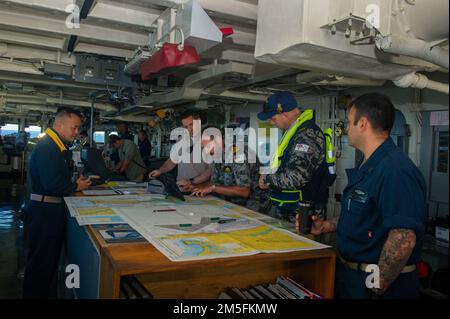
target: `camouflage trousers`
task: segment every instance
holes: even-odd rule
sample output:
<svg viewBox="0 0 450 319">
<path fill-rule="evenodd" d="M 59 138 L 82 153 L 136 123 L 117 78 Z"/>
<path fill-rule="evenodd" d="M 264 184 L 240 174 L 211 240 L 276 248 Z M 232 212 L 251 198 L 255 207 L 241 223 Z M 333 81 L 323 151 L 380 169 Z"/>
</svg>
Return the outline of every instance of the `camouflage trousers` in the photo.
<svg viewBox="0 0 450 319">
<path fill-rule="evenodd" d="M 268 210 L 268 215 L 274 218 L 275 218 L 287 221 L 292 223 L 295 224 L 295 223 L 297 212 L 296 210 L 290 210 L 282 209 L 278 207 L 274 206 L 273 206 Z"/>
</svg>

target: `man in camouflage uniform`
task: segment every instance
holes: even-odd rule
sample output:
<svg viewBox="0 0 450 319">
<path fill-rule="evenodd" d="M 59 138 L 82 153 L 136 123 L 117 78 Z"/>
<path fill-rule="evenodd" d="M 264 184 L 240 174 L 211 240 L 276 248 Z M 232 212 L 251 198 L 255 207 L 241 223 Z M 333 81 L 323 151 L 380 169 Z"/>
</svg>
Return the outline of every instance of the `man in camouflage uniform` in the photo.
<svg viewBox="0 0 450 319">
<path fill-rule="evenodd" d="M 296 99 L 290 93 L 280 92 L 270 96 L 264 106 L 263 112 L 258 113 L 259 120 L 269 120 L 275 126 L 284 131 L 272 164 L 272 174 L 261 175 L 259 181 L 260 189 L 270 189 L 270 197 L 272 206 L 269 211 L 269 215 L 296 223 L 298 230 L 299 226 L 297 213 L 300 206 L 312 204 L 317 211 L 325 207 L 328 197 L 328 185 L 326 185 L 327 170 L 325 160 L 325 154 L 326 148 L 324 135 L 321 129 L 314 123 L 314 113 L 312 109 L 299 110 Z"/>
<path fill-rule="evenodd" d="M 223 149 L 222 161 L 218 161 L 211 164 L 211 179 L 209 184 L 200 188 L 196 188 L 192 193 L 193 196 L 205 196 L 209 194 L 213 194 L 221 198 L 231 202 L 248 208 L 255 211 L 261 211 L 266 204 L 267 198 L 267 191 L 259 189 L 258 180 L 260 164 L 255 155 L 256 163 L 249 163 L 249 154 L 247 150 L 241 150 L 235 145 L 227 149 L 223 147 L 225 144 L 223 138 L 218 138 L 213 143 L 210 139 L 202 140 L 203 147 L 208 148 L 207 144 L 211 142 L 209 150 L 213 156 L 215 149 Z M 233 154 L 233 160 L 230 164 L 225 161 L 226 154 Z"/>
</svg>

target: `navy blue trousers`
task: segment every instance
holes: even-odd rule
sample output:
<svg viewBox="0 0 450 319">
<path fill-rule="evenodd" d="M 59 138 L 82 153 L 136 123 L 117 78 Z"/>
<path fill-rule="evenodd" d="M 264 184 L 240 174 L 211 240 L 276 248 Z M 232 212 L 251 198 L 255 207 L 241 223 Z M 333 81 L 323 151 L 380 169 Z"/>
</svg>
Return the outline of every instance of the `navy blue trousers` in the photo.
<svg viewBox="0 0 450 319">
<path fill-rule="evenodd" d="M 26 234 L 28 247 L 26 266 L 24 277 L 23 294 L 23 298 L 48 298 L 56 295 L 56 291 L 51 291 L 52 283 L 57 273 L 58 265 L 62 247 L 65 238 L 67 209 L 65 203 L 57 204 L 32 201 L 30 200 L 25 212 L 24 230 Z"/>
<path fill-rule="evenodd" d="M 380 296 L 375 294 L 372 290 L 368 289 L 365 282 L 370 273 L 349 269 L 338 260 L 336 262 L 336 265 L 335 295 L 337 299 L 416 299 L 419 297 L 420 283 L 417 270 L 409 273 L 400 274 L 384 294 Z"/>
</svg>

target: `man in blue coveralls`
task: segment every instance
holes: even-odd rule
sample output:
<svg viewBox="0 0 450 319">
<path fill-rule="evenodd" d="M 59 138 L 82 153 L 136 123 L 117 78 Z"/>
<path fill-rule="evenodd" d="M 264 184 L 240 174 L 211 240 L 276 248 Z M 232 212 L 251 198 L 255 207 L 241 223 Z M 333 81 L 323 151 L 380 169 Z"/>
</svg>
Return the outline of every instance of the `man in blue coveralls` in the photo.
<svg viewBox="0 0 450 319">
<path fill-rule="evenodd" d="M 46 135 L 37 143 L 30 157 L 29 166 L 29 177 L 31 181 L 31 189 L 30 200 L 26 209 L 25 225 L 28 235 L 28 251 L 23 290 L 23 298 L 46 298 L 50 297 L 51 284 L 57 270 L 59 258 L 65 235 L 66 214 L 67 210 L 63 197 L 67 196 L 76 191 L 87 189 L 91 183 L 89 179 L 82 177 L 78 178 L 76 182 L 72 182 L 72 174 L 69 164 L 72 158 L 71 152 L 68 150 L 67 143 L 73 142 L 78 133 L 81 122 L 81 115 L 75 110 L 68 108 L 64 108 L 57 111 L 53 127 L 45 131 Z"/>
<path fill-rule="evenodd" d="M 397 147 L 389 136 L 394 122 L 395 110 L 390 100 L 382 94 L 370 93 L 356 98 L 349 107 L 347 126 L 349 144 L 364 153 L 364 160 L 359 167 L 347 170 L 348 184 L 343 193 L 340 216 L 338 220 L 323 221 L 315 217 L 311 233 L 316 234 L 337 231 L 337 242 L 338 260 L 336 272 L 336 297 L 341 298 L 418 298 L 420 286 L 416 265 L 419 260 L 422 239 L 425 231 L 426 215 L 426 186 L 423 176 L 413 162 Z M 379 280 L 374 276 L 379 269 Z"/>
</svg>

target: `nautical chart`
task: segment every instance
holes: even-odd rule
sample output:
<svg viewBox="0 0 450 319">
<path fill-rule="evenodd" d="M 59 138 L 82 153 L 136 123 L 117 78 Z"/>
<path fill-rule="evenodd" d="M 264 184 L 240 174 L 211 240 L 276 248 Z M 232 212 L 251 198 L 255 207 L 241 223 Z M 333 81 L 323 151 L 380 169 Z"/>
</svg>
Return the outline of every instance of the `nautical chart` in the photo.
<svg viewBox="0 0 450 319">
<path fill-rule="evenodd" d="M 262 253 L 273 253 L 317 249 L 329 247 L 277 227 L 273 227 L 253 217 L 268 220 L 267 216 L 256 213 L 235 205 L 220 201 L 216 201 L 213 205 L 207 203 L 200 205 L 176 205 L 136 207 L 128 208 L 116 208 L 117 212 L 128 223 L 172 261 L 182 261 L 242 256 Z"/>
<path fill-rule="evenodd" d="M 214 197 L 200 198 L 186 197 L 186 202 L 160 195 L 148 195 L 131 195 L 76 197 L 66 197 L 65 200 L 69 209 L 71 216 L 76 218 L 80 225 L 97 224 L 112 224 L 127 223 L 172 261 L 181 261 L 241 256 L 263 253 L 273 253 L 317 249 L 329 247 L 297 235 L 289 230 L 289 226 L 275 219 Z"/>
</svg>

